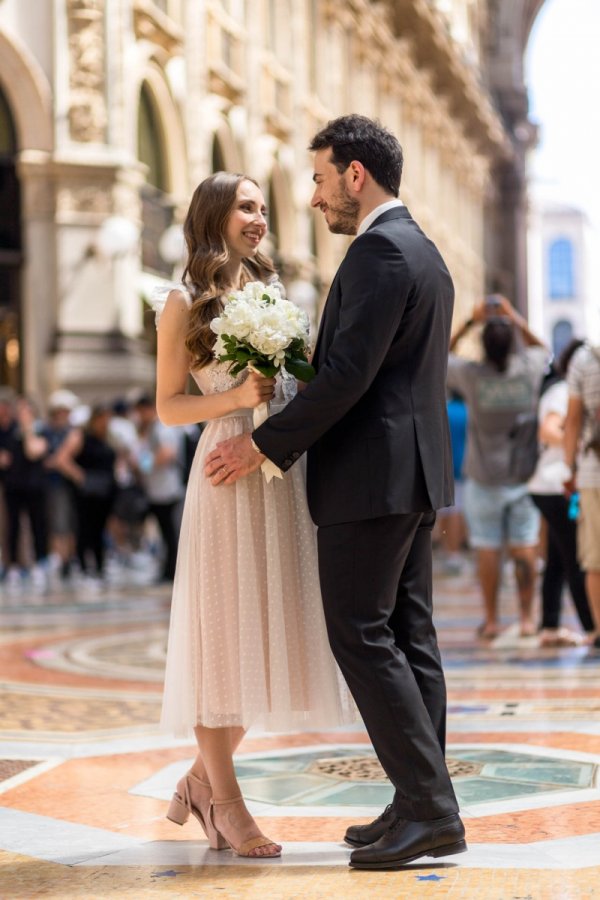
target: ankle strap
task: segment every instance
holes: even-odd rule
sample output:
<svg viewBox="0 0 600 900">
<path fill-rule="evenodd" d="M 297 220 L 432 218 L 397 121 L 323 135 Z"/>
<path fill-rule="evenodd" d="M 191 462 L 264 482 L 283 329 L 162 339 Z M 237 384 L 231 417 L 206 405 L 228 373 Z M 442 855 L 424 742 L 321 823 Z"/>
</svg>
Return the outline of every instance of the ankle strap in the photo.
<svg viewBox="0 0 600 900">
<path fill-rule="evenodd" d="M 209 788 L 211 787 L 210 783 L 203 781 L 197 776 L 193 772 L 189 771 L 186 777 L 192 781 L 197 783 L 204 787 Z"/>
<path fill-rule="evenodd" d="M 245 801 L 242 795 L 235 797 L 236 798 L 221 800 L 216 800 L 212 797 L 210 801 L 211 806 L 215 806 L 232 804 L 241 802 Z"/>
</svg>

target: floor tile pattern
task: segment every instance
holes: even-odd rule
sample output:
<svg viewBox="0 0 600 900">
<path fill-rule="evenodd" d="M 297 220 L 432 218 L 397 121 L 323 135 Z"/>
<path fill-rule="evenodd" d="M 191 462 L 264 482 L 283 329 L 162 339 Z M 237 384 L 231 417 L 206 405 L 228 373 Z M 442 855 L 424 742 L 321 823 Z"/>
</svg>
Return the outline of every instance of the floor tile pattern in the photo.
<svg viewBox="0 0 600 900">
<path fill-rule="evenodd" d="M 1 683 L 0 688 L 0 737 L 3 733 L 30 732 L 53 733 L 79 733 L 86 731 L 124 729 L 141 725 L 156 725 L 160 715 L 160 702 L 158 698 L 146 695 L 135 696 L 133 692 L 127 697 L 117 693 L 59 689 L 41 685 L 37 688 Z"/>
<path fill-rule="evenodd" d="M 0 782 L 8 780 L 34 766 L 37 765 L 37 761 L 14 759 L 0 759 Z"/>
<path fill-rule="evenodd" d="M 197 822 L 178 828 L 163 817 L 173 786 L 193 758 L 193 744 L 161 735 L 157 727 L 169 605 L 166 589 L 116 588 L 91 599 L 72 591 L 14 600 L 0 595 L 0 647 L 3 680 L 0 691 L 0 898 L 192 897 L 351 898 L 455 897 L 500 900 L 600 897 L 600 655 L 586 648 L 540 649 L 535 639 L 521 640 L 512 624 L 517 610 L 511 576 L 504 579 L 502 600 L 507 631 L 490 645 L 475 640 L 480 617 L 480 600 L 470 567 L 459 576 L 436 575 L 437 620 L 449 687 L 448 764 L 460 802 L 470 848 L 467 854 L 390 872 L 354 872 L 347 868 L 348 849 L 339 841 L 348 823 L 369 821 L 388 801 L 391 792 L 362 727 L 318 734 L 247 735 L 236 764 L 249 804 L 265 832 L 284 842 L 283 859 L 265 864 L 209 850 Z"/>
</svg>

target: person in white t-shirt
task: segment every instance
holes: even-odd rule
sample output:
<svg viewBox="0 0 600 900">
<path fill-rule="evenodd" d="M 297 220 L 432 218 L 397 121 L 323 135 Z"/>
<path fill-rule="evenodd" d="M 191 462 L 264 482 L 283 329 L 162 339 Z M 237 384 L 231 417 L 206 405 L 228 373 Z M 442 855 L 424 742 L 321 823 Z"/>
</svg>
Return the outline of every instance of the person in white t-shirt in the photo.
<svg viewBox="0 0 600 900">
<path fill-rule="evenodd" d="M 568 405 L 568 387 L 565 380 L 571 359 L 584 341 L 572 340 L 564 349 L 554 367 L 557 377 L 542 393 L 538 409 L 539 435 L 542 448 L 536 469 L 528 485 L 530 494 L 547 524 L 546 558 L 542 582 L 542 614 L 540 644 L 546 647 L 573 646 L 584 642 L 583 635 L 560 626 L 563 588 L 566 581 L 583 630 L 593 637 L 594 625 L 589 606 L 585 583 L 585 575 L 577 561 L 577 522 L 569 516 L 569 502 L 564 493 L 564 483 L 571 474 L 565 462 L 564 445 L 564 426 Z"/>
<path fill-rule="evenodd" d="M 577 525 L 578 558 L 582 568 L 586 573 L 586 590 L 596 629 L 593 647 L 600 651 L 600 404 L 600 346 L 593 347 L 587 345 L 580 348 L 574 356 L 568 372 L 569 405 L 565 425 L 565 459 L 571 475 L 565 484 L 566 491 L 578 491 L 580 500 L 580 513 Z"/>
</svg>

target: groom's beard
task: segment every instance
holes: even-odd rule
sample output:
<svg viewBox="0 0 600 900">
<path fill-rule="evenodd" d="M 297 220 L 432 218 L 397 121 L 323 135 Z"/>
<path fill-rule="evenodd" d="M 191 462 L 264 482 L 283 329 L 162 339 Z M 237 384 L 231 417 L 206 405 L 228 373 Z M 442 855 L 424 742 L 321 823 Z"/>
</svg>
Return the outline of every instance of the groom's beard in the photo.
<svg viewBox="0 0 600 900">
<path fill-rule="evenodd" d="M 338 194 L 334 198 L 335 205 L 328 203 L 327 208 L 330 218 L 328 225 L 329 230 L 333 233 L 351 235 L 355 235 L 357 230 L 360 207 L 358 200 L 351 196 L 344 182 L 340 178 L 340 189 Z"/>
</svg>

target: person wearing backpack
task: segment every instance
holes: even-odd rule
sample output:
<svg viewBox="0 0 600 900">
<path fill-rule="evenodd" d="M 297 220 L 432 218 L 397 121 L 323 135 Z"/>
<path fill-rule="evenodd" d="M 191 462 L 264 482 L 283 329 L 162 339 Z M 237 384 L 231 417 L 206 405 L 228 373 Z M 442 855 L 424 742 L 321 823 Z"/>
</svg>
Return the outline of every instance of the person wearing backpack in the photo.
<svg viewBox="0 0 600 900">
<path fill-rule="evenodd" d="M 460 392 L 468 405 L 468 420 L 464 504 L 470 543 L 476 551 L 478 575 L 484 603 L 484 620 L 478 628 L 478 636 L 485 640 L 492 640 L 499 634 L 498 599 L 503 551 L 507 549 L 514 562 L 519 604 L 520 634 L 526 638 L 538 632 L 533 613 L 537 549 L 539 538 L 539 513 L 529 495 L 527 481 L 532 470 L 515 470 L 515 435 L 521 418 L 535 413 L 541 384 L 549 359 L 549 351 L 530 330 L 526 321 L 503 295 L 494 295 L 476 307 L 471 318 L 453 335 L 450 345 L 447 384 L 448 390 Z M 484 358 L 480 361 L 467 360 L 451 352 L 475 324 L 483 324 L 481 339 Z M 521 346 L 515 342 L 518 334 Z"/>
<path fill-rule="evenodd" d="M 575 646 L 584 642 L 584 637 L 579 633 L 560 626 L 563 588 L 566 581 L 584 632 L 594 634 L 594 624 L 589 607 L 585 583 L 585 575 L 578 563 L 576 543 L 577 526 L 575 520 L 569 516 L 569 500 L 565 497 L 563 484 L 570 474 L 565 462 L 564 449 L 564 428 L 568 404 L 568 387 L 565 379 L 573 356 L 584 342 L 574 339 L 564 349 L 554 365 L 555 376 L 542 387 L 538 409 L 540 452 L 537 466 L 528 486 L 533 500 L 547 524 L 546 558 L 542 580 L 542 611 L 540 645 L 545 647 Z"/>
<path fill-rule="evenodd" d="M 567 377 L 569 400 L 565 430 L 565 460 L 569 470 L 569 476 L 565 481 L 565 488 L 568 494 L 578 491 L 580 511 L 577 526 L 577 542 L 579 563 L 586 574 L 586 588 L 590 607 L 595 626 L 593 647 L 600 650 L 600 348 L 584 345 L 575 354 L 570 365 Z"/>
</svg>

